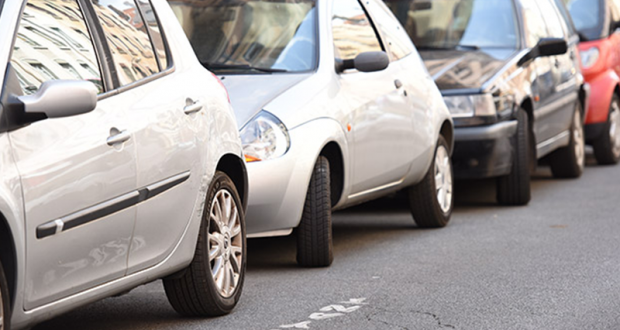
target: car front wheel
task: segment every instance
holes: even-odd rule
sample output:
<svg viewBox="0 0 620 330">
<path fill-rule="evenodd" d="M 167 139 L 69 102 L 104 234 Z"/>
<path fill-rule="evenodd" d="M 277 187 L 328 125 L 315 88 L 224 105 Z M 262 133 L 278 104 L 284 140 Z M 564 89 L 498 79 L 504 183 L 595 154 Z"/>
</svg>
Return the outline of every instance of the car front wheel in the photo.
<svg viewBox="0 0 620 330">
<path fill-rule="evenodd" d="M 530 142 L 529 119 L 527 113 L 521 109 L 517 112 L 517 131 L 512 138 L 512 144 L 513 152 L 511 174 L 497 178 L 497 197 L 498 203 L 502 205 L 513 206 L 525 205 L 529 203 L 531 196 L 530 169 L 532 160 L 529 158 L 533 156 L 530 149 Z"/>
<path fill-rule="evenodd" d="M 8 291 L 8 287 L 4 271 L 2 266 L 0 263 L 0 330 L 10 330 L 10 301 Z"/>
<path fill-rule="evenodd" d="M 320 156 L 315 164 L 308 188 L 302 216 L 299 226 L 296 230 L 297 234 L 297 260 L 300 266 L 309 267 L 326 267 L 332 264 L 333 258 L 331 207 L 330 167 L 328 159 L 325 156 Z"/>
<path fill-rule="evenodd" d="M 598 163 L 602 165 L 610 165 L 617 164 L 620 160 L 620 98 L 616 95 L 614 95 L 609 110 L 608 121 L 604 124 L 604 129 L 600 137 L 593 143 L 594 154 Z"/>
<path fill-rule="evenodd" d="M 165 292 L 172 306 L 178 313 L 188 316 L 220 316 L 230 313 L 239 301 L 244 281 L 246 266 L 246 238 L 244 214 L 238 193 L 233 182 L 225 173 L 217 171 L 209 188 L 208 194 L 193 261 L 181 274 L 164 279 Z"/>
<path fill-rule="evenodd" d="M 449 222 L 453 208 L 454 201 L 453 186 L 453 173 L 448 144 L 441 135 L 438 140 L 433 161 L 427 173 L 422 181 L 416 185 L 409 188 L 409 203 L 412 215 L 418 227 L 425 228 L 438 228 L 445 227 Z"/>
</svg>

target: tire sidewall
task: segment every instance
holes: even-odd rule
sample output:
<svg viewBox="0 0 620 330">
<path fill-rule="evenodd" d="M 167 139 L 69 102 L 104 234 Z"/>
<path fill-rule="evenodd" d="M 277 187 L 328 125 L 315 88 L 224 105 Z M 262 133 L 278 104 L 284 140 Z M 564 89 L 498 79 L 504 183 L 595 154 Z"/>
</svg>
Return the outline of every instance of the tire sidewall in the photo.
<svg viewBox="0 0 620 330">
<path fill-rule="evenodd" d="M 443 136 L 439 136 L 437 144 L 433 156 L 433 160 L 431 166 L 429 170 L 431 182 L 431 186 L 433 187 L 433 191 L 437 191 L 436 183 L 434 174 L 436 163 L 436 157 L 439 149 L 442 145 L 444 147 L 448 155 L 448 161 L 450 168 L 450 173 L 452 180 L 452 192 L 451 196 L 450 207 L 448 211 L 446 212 L 443 211 L 436 195 L 436 193 L 433 199 L 434 206 L 437 211 L 442 217 L 442 222 L 447 224 L 450 218 L 454 208 L 455 197 L 454 190 L 454 170 L 449 150 L 450 150 L 447 142 Z"/>
<path fill-rule="evenodd" d="M 201 227 L 201 234 L 203 238 L 200 243 L 203 253 L 199 256 L 205 259 L 201 261 L 205 263 L 208 273 L 206 277 L 209 294 L 214 298 L 214 301 L 221 310 L 230 311 L 235 307 L 241 295 L 245 276 L 247 260 L 247 245 L 244 210 L 238 193 L 232 181 L 227 175 L 222 172 L 216 172 L 208 191 L 207 201 L 205 205 Z M 237 207 L 240 220 L 242 238 L 244 242 L 242 252 L 242 266 L 239 281 L 234 293 L 229 297 L 225 297 L 220 294 L 212 274 L 211 267 L 209 260 L 209 248 L 208 243 L 210 211 L 215 197 L 220 190 L 225 190 L 230 193 Z"/>
<path fill-rule="evenodd" d="M 11 310 L 10 309 L 10 298 L 8 289 L 8 285 L 2 264 L 0 262 L 0 291 L 2 298 L 2 306 L 4 315 L 3 320 L 4 324 L 0 324 L 0 330 L 6 330 L 10 329 Z"/>
<path fill-rule="evenodd" d="M 581 105 L 578 101 L 575 106 L 575 110 L 572 121 L 570 135 L 570 148 L 575 167 L 579 173 L 582 173 L 585 167 L 586 156 L 585 155 L 585 139 L 584 132 L 583 115 L 581 109 Z M 582 145 L 581 166 L 577 154 L 575 151 L 576 144 L 579 142 L 575 140 L 575 130 L 580 128 L 581 132 Z M 579 118 L 578 122 L 575 122 L 576 114 L 579 114 Z"/>
</svg>

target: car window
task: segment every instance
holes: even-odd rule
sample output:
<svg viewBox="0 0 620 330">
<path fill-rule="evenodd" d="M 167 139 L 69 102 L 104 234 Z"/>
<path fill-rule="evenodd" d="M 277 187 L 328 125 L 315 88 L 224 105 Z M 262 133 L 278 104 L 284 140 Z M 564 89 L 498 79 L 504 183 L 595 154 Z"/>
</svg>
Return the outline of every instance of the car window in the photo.
<svg viewBox="0 0 620 330">
<path fill-rule="evenodd" d="M 604 4 L 604 0 L 563 0 L 569 10 L 571 17 L 576 29 L 589 40 L 595 40 L 608 36 L 607 30 L 604 26 L 605 9 Z"/>
<path fill-rule="evenodd" d="M 441 0 L 427 1 L 405 0 L 385 0 L 388 5 L 403 25 L 418 49 L 450 49 L 462 46 L 470 46 L 496 48 L 517 48 L 519 41 L 517 22 L 513 2 L 508 0 Z"/>
<path fill-rule="evenodd" d="M 548 0 L 538 0 L 537 3 L 539 7 L 541 12 L 545 13 L 543 17 L 547 26 L 548 34 L 549 37 L 558 38 L 565 38 L 565 32 L 567 28 L 558 15 L 556 6 Z"/>
<path fill-rule="evenodd" d="M 44 82 L 57 79 L 86 80 L 93 82 L 98 88 L 99 92 L 103 92 L 103 86 L 98 62 L 91 38 L 77 0 L 29 0 L 21 17 L 10 62 L 16 71 L 23 92 L 28 95 L 36 92 Z"/>
<path fill-rule="evenodd" d="M 339 0 L 333 2 L 332 30 L 335 48 L 335 57 L 342 60 L 353 59 L 361 53 L 371 51 L 382 51 L 383 49 L 380 41 L 370 20 L 357 0 Z"/>
<path fill-rule="evenodd" d="M 277 71 L 302 72 L 315 70 L 317 64 L 317 21 L 315 0 L 246 0 L 242 1 L 212 0 L 190 2 L 183 0 L 168 0 L 184 30 L 198 58 L 203 65 L 212 71 L 240 72 L 245 74 Z"/>
<path fill-rule="evenodd" d="M 414 49 L 410 38 L 404 30 L 401 25 L 391 12 L 386 7 L 381 5 L 382 6 L 376 6 L 374 11 L 371 12 L 371 16 L 375 25 L 380 31 L 387 48 L 388 53 L 392 60 L 398 60 L 412 53 Z"/>
<path fill-rule="evenodd" d="M 536 4 L 536 0 L 521 0 L 523 11 L 524 30 L 526 31 L 526 38 L 528 47 L 534 47 L 538 43 L 540 39 L 548 37 L 548 33 L 545 22 L 539 8 Z"/>
<path fill-rule="evenodd" d="M 572 36 L 576 34 L 576 31 L 573 23 L 569 13 L 563 1 L 564 0 L 554 0 L 557 7 L 562 20 L 564 23 L 566 28 L 567 28 L 566 32 L 568 36 Z"/>
<path fill-rule="evenodd" d="M 152 42 L 161 70 L 167 69 L 170 65 L 167 56 L 166 47 L 160 26 L 155 12 L 152 7 L 150 1 L 146 0 L 138 1 L 146 26 L 147 30 Z"/>
<path fill-rule="evenodd" d="M 620 0 L 608 0 L 611 15 L 609 33 L 611 34 L 615 32 L 616 28 L 620 22 Z"/>
<path fill-rule="evenodd" d="M 133 0 L 91 0 L 104 32 L 109 47 L 112 55 L 120 85 L 123 86 L 145 78 L 160 71 L 158 64 L 147 29 L 141 14 Z"/>
</svg>

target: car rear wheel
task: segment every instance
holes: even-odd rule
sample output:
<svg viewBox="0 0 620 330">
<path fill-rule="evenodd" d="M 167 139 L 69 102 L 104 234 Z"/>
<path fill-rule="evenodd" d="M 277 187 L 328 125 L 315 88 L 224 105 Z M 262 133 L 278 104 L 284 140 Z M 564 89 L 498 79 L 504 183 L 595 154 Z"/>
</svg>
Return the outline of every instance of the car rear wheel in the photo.
<svg viewBox="0 0 620 330">
<path fill-rule="evenodd" d="M 311 177 L 305 202 L 301 221 L 299 226 L 296 230 L 297 234 L 297 260 L 300 265 L 306 267 L 326 267 L 332 264 L 333 258 L 331 207 L 330 170 L 328 158 L 320 156 L 316 163 Z"/>
<path fill-rule="evenodd" d="M 617 164 L 620 160 L 620 98 L 615 94 L 610 105 L 608 120 L 604 125 L 604 129 L 600 137 L 594 141 L 593 146 L 595 158 L 600 165 L 610 165 Z"/>
<path fill-rule="evenodd" d="M 246 268 L 246 236 L 243 209 L 238 193 L 233 182 L 225 173 L 217 171 L 210 186 L 204 211 L 194 258 L 191 264 L 179 275 L 164 279 L 165 292 L 172 306 L 178 313 L 188 316 L 220 316 L 230 313 L 237 304 L 241 294 Z"/>
<path fill-rule="evenodd" d="M 582 175 L 585 164 L 585 145 L 583 125 L 581 114 L 581 104 L 578 102 L 575 108 L 570 130 L 570 136 L 569 145 L 557 150 L 549 156 L 549 160 L 553 176 L 557 178 L 577 178 Z"/>
<path fill-rule="evenodd" d="M 409 203 L 412 215 L 418 227 L 425 228 L 438 228 L 445 227 L 449 222 L 453 208 L 454 201 L 453 186 L 453 173 L 448 144 L 441 135 L 438 140 L 433 161 L 427 173 L 422 181 L 416 185 L 409 188 Z"/>
<path fill-rule="evenodd" d="M 510 206 L 518 206 L 528 204 L 531 198 L 530 177 L 531 158 L 530 145 L 529 119 L 527 113 L 521 109 L 517 113 L 517 131 L 512 139 L 513 154 L 511 171 L 509 175 L 504 176 L 497 178 L 497 199 L 499 204 Z"/>
<path fill-rule="evenodd" d="M 8 291 L 8 287 L 4 271 L 2 266 L 0 263 L 0 330 L 10 330 L 10 305 L 9 300 L 10 302 Z"/>
</svg>

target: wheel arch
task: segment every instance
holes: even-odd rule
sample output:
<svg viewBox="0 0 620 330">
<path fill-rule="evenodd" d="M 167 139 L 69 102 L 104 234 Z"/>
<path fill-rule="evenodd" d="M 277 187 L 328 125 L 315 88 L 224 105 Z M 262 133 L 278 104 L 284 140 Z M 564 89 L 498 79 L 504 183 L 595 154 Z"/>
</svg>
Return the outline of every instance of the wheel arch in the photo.
<svg viewBox="0 0 620 330">
<path fill-rule="evenodd" d="M 449 152 L 451 155 L 454 149 L 454 130 L 453 125 L 449 120 L 445 120 L 442 125 L 440 129 L 439 134 L 444 137 L 444 138 L 448 144 L 449 150 Z"/>
<path fill-rule="evenodd" d="M 11 300 L 11 305 L 14 304 L 16 296 L 17 274 L 17 258 L 14 239 L 12 233 L 5 216 L 0 212 L 0 260 L 3 266 L 9 288 L 9 293 Z"/>
<path fill-rule="evenodd" d="M 245 162 L 236 155 L 232 154 L 226 154 L 221 157 L 216 167 L 216 171 L 221 171 L 227 174 L 234 183 L 241 200 L 244 210 L 247 210 L 248 194 L 248 176 L 245 164 Z"/>
<path fill-rule="evenodd" d="M 342 196 L 344 188 L 344 160 L 342 151 L 338 143 L 330 140 L 322 149 L 319 155 L 327 158 L 330 166 L 330 176 L 331 202 L 333 208 L 340 200 Z"/>
</svg>

